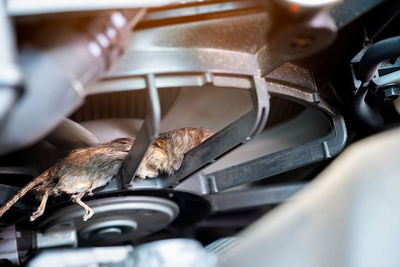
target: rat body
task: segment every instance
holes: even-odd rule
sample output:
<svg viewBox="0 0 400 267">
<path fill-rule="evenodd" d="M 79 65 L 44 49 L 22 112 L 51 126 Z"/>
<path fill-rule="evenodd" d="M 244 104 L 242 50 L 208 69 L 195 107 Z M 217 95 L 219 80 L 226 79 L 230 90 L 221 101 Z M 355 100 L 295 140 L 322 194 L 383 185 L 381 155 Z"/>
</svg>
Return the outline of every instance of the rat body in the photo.
<svg viewBox="0 0 400 267">
<path fill-rule="evenodd" d="M 125 158 L 128 154 L 135 140 L 134 138 L 120 138 L 107 143 L 85 148 L 75 150 L 63 158 L 24 187 L 10 200 L 0 209 L 0 217 L 15 203 L 28 192 L 34 189 L 41 200 L 40 205 L 30 218 L 32 221 L 41 216 L 44 212 L 47 200 L 49 196 L 57 196 L 61 194 L 69 194 L 74 202 L 83 207 L 86 211 L 83 217 L 84 222 L 94 214 L 91 208 L 82 202 L 81 198 L 87 193 L 91 194 L 94 189 L 104 186 L 111 181 L 112 178 L 116 176 Z M 201 128 L 181 128 L 162 134 L 149 148 L 137 171 L 137 176 L 141 178 L 151 177 L 155 177 L 162 173 L 170 175 L 177 171 L 181 165 L 185 153 L 199 144 L 212 135 L 212 131 Z"/>
</svg>

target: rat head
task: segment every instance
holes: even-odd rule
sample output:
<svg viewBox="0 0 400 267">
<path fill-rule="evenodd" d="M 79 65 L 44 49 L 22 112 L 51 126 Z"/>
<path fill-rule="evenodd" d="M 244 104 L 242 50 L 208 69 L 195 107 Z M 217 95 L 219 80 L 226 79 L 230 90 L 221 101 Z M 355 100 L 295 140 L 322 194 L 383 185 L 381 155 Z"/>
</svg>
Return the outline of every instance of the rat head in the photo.
<svg viewBox="0 0 400 267">
<path fill-rule="evenodd" d="M 211 136 L 215 132 L 202 128 L 181 128 L 167 133 L 161 134 L 159 138 L 151 145 L 138 169 L 137 174 L 140 178 L 152 177 L 156 177 L 160 174 L 165 174 L 170 175 L 176 172 L 180 168 L 185 153 L 192 149 Z"/>
</svg>

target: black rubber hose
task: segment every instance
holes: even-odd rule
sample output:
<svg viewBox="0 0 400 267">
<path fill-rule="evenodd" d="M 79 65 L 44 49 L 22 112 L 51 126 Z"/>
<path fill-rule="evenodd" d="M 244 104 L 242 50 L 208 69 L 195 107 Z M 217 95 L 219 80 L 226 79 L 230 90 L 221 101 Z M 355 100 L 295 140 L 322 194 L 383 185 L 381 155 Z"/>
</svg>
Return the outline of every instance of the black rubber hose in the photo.
<svg viewBox="0 0 400 267">
<path fill-rule="evenodd" d="M 378 68 L 383 61 L 399 57 L 400 55 L 400 36 L 397 36 L 380 41 L 370 46 L 367 51 L 363 56 L 360 61 L 358 65 L 358 73 L 357 78 L 364 84 L 372 79 Z"/>
<path fill-rule="evenodd" d="M 376 111 L 371 108 L 365 101 L 366 96 L 368 91 L 368 87 L 361 87 L 357 93 L 355 97 L 354 104 L 354 115 L 365 125 L 369 128 L 374 131 L 379 131 L 383 129 L 384 124 L 383 119 L 379 112 Z"/>
</svg>

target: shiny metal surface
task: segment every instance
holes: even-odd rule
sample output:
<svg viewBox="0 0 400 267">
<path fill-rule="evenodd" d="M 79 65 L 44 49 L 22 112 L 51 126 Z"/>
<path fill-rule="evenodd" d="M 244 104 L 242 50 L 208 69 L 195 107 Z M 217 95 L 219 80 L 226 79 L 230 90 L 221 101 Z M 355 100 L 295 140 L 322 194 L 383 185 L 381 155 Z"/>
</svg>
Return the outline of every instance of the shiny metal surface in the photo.
<svg viewBox="0 0 400 267">
<path fill-rule="evenodd" d="M 48 216 L 44 221 L 40 223 L 39 227 L 44 232 L 51 231 L 55 232 L 67 226 L 72 227 L 78 235 L 79 245 L 112 244 L 136 240 L 141 237 L 145 236 L 162 229 L 171 223 L 179 215 L 179 207 L 172 201 L 158 197 L 144 196 L 127 196 L 123 197 L 112 197 L 88 201 L 84 202 L 94 210 L 94 214 L 92 218 L 86 222 L 82 221 L 82 216 L 83 212 L 82 208 L 76 205 L 65 207 Z"/>
<path fill-rule="evenodd" d="M 71 226 L 61 227 L 60 228 L 43 232 L 36 232 L 36 242 L 35 247 L 38 249 L 43 249 L 59 247 L 77 247 L 78 243 L 78 240 L 76 232 Z"/>
</svg>

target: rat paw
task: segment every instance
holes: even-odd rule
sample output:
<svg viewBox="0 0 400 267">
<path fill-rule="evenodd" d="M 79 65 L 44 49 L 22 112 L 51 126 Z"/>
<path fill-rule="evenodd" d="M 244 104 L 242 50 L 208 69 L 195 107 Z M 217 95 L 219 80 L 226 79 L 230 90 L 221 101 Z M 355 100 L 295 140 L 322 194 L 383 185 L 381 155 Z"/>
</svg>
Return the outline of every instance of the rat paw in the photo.
<svg viewBox="0 0 400 267">
<path fill-rule="evenodd" d="M 86 221 L 91 218 L 94 214 L 93 210 L 91 209 L 87 210 L 86 209 L 85 215 L 83 217 L 83 221 Z"/>
<path fill-rule="evenodd" d="M 39 217 L 43 215 L 44 211 L 44 209 L 40 209 L 40 207 L 38 210 L 33 213 L 32 214 L 30 217 L 30 221 L 32 222 Z"/>
<path fill-rule="evenodd" d="M 42 215 L 42 214 L 37 213 L 39 212 L 34 212 L 30 217 L 30 221 L 32 222 L 36 220 L 36 219 Z"/>
</svg>

